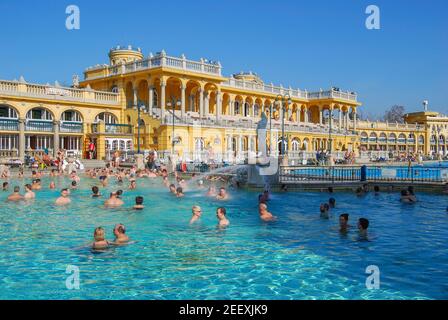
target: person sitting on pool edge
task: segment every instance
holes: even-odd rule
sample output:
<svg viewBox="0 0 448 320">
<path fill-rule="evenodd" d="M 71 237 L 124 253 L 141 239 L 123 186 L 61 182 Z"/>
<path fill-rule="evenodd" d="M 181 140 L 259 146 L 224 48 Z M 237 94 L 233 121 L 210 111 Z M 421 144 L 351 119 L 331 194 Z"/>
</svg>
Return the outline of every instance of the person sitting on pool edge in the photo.
<svg viewBox="0 0 448 320">
<path fill-rule="evenodd" d="M 140 210 L 144 209 L 144 205 L 143 204 L 144 198 L 141 196 L 137 196 L 135 199 L 135 203 L 136 203 L 133 207 L 134 210 Z"/>
<path fill-rule="evenodd" d="M 26 184 L 25 187 L 25 192 L 26 190 L 24 197 L 24 199 L 28 200 L 33 199 L 35 198 L 35 194 L 32 190 L 32 186 L 30 184 Z"/>
<path fill-rule="evenodd" d="M 358 221 L 358 225 L 359 235 L 362 237 L 367 237 L 367 230 L 369 226 L 369 220 L 365 218 L 360 218 Z"/>
<path fill-rule="evenodd" d="M 125 244 L 129 242 L 129 237 L 125 234 L 126 230 L 124 225 L 122 224 L 117 224 L 114 228 L 113 232 L 115 237 L 115 239 L 113 243 L 118 245 L 123 244 Z"/>
<path fill-rule="evenodd" d="M 106 249 L 110 244 L 105 238 L 105 230 L 101 227 L 97 227 L 94 231 L 94 241 L 92 245 L 92 248 L 95 249 Z"/>
<path fill-rule="evenodd" d="M 339 216 L 339 223 L 340 229 L 338 230 L 342 233 L 344 233 L 348 232 L 348 228 L 350 227 L 348 223 L 349 218 L 349 214 L 345 213 L 344 213 Z"/>
<path fill-rule="evenodd" d="M 192 224 L 199 220 L 201 217 L 202 212 L 201 207 L 200 207 L 196 205 L 192 207 L 192 218 L 190 220 L 190 224 Z"/>
<path fill-rule="evenodd" d="M 335 208 L 336 203 L 336 199 L 332 197 L 329 199 L 329 208 Z"/>
<path fill-rule="evenodd" d="M 226 217 L 226 210 L 224 207 L 220 207 L 216 209 L 216 214 L 218 221 L 218 226 L 221 227 L 227 227 L 230 223 L 228 219 Z"/>
<path fill-rule="evenodd" d="M 325 203 L 322 203 L 320 206 L 320 217 L 325 219 L 329 219 L 330 217 L 329 212 L 330 208 L 329 204 Z"/>
<path fill-rule="evenodd" d="M 115 208 L 120 206 L 123 205 L 123 201 L 117 197 L 117 192 L 111 192 L 110 194 L 110 198 L 108 199 L 104 202 L 104 206 L 108 208 Z"/>
<path fill-rule="evenodd" d="M 92 190 L 92 194 L 91 196 L 92 198 L 96 198 L 101 197 L 101 195 L 99 191 L 99 188 L 96 186 L 94 186 L 90 189 Z"/>
<path fill-rule="evenodd" d="M 24 198 L 20 193 L 20 188 L 19 186 L 15 186 L 13 190 L 13 193 L 11 194 L 7 197 L 7 201 L 14 201 L 14 202 L 23 200 Z"/>
<path fill-rule="evenodd" d="M 67 196 L 69 196 L 69 190 L 66 188 L 65 188 L 61 190 L 61 194 L 59 198 L 56 199 L 55 204 L 59 206 L 64 205 L 70 204 L 71 203 L 71 199 Z"/>
<path fill-rule="evenodd" d="M 267 221 L 272 221 L 277 219 L 278 218 L 268 211 L 268 208 L 266 204 L 264 203 L 260 203 L 259 206 L 259 212 L 260 218 L 264 221 L 269 222 Z"/>
</svg>

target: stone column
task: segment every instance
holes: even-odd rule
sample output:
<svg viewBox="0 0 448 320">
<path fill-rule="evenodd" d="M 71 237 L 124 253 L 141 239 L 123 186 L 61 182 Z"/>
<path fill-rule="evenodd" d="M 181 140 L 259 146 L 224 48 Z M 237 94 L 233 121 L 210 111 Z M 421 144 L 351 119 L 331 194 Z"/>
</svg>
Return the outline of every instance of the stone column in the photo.
<svg viewBox="0 0 448 320">
<path fill-rule="evenodd" d="M 163 123 L 165 121 L 164 116 L 165 118 L 165 105 L 166 83 L 163 81 L 161 81 L 161 95 L 160 99 L 161 117 Z"/>
<path fill-rule="evenodd" d="M 296 122 L 299 123 L 301 122 L 301 118 L 300 120 L 301 114 L 301 108 L 297 108 L 296 111 Z"/>
<path fill-rule="evenodd" d="M 218 121 L 221 117 L 222 111 L 222 104 L 221 93 L 222 92 L 218 91 L 216 93 L 216 118 Z"/>
<path fill-rule="evenodd" d="M 338 117 L 339 115 L 339 120 L 337 121 L 339 121 L 338 125 L 341 130 L 343 126 L 342 121 L 342 111 L 343 110 L 339 109 L 339 113 Z"/>
<path fill-rule="evenodd" d="M 148 106 L 148 111 L 151 116 L 152 114 L 152 110 L 154 102 L 154 94 L 153 89 L 154 91 L 154 86 L 150 85 L 152 86 L 149 86 L 148 97 L 149 97 Z"/>
<path fill-rule="evenodd" d="M 323 122 L 323 109 L 320 105 L 319 108 L 319 124 L 321 124 L 322 126 Z"/>
<path fill-rule="evenodd" d="M 353 130 L 355 130 L 356 132 L 357 126 L 357 116 L 356 109 L 353 114 Z"/>
<path fill-rule="evenodd" d="M 334 111 L 333 107 L 330 107 L 329 110 L 329 123 L 330 127 L 334 128 L 332 127 L 334 127 L 333 118 L 333 113 Z"/>
<path fill-rule="evenodd" d="M 204 106 L 203 114 L 206 116 L 208 116 L 210 111 L 209 108 L 210 92 L 205 92 L 204 97 L 204 103 L 203 108 Z"/>
<path fill-rule="evenodd" d="M 305 105 L 304 110 L 304 122 L 307 123 L 308 123 L 308 109 Z"/>
<path fill-rule="evenodd" d="M 137 87 L 133 87 L 133 107 L 138 106 L 138 89 Z"/>
<path fill-rule="evenodd" d="M 348 130 L 349 128 L 349 114 L 347 110 L 344 114 L 345 120 L 345 129 Z"/>
<path fill-rule="evenodd" d="M 54 135 L 53 152 L 53 156 L 56 157 L 57 155 L 57 153 L 60 147 L 59 148 L 60 143 L 59 126 L 60 122 L 58 121 L 54 121 L 53 127 Z"/>
<path fill-rule="evenodd" d="M 204 113 L 204 92 L 202 88 L 200 88 L 199 91 L 199 111 L 200 117 L 203 117 Z"/>
<path fill-rule="evenodd" d="M 182 83 L 181 86 L 181 116 L 182 120 L 185 114 L 186 108 L 186 100 L 185 96 L 186 92 L 186 85 Z"/>
<path fill-rule="evenodd" d="M 19 158 L 24 162 L 26 145 L 25 126 L 25 119 L 19 119 L 19 146 L 18 150 L 19 154 Z"/>
</svg>

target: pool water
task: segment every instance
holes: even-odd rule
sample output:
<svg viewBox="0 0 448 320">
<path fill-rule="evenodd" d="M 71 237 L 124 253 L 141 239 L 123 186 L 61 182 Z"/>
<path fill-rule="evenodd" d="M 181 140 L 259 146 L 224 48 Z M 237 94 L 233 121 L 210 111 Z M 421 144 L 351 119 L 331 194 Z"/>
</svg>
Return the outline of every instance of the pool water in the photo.
<svg viewBox="0 0 448 320">
<path fill-rule="evenodd" d="M 110 209 L 102 208 L 103 199 L 90 199 L 90 189 L 97 181 L 83 178 L 80 189 L 72 192 L 72 204 L 65 208 L 58 208 L 52 205 L 59 192 L 47 189 L 37 192 L 37 200 L 27 204 L 5 203 L 6 193 L 0 191 L 0 249 L 0 299 L 448 299 L 448 216 L 447 211 L 448 195 L 418 194 L 419 203 L 412 205 L 399 203 L 397 193 L 369 194 L 361 198 L 349 193 L 334 193 L 337 203 L 330 220 L 319 219 L 319 204 L 328 200 L 331 195 L 327 193 L 274 193 L 268 209 L 278 217 L 278 223 L 265 223 L 260 221 L 257 211 L 257 192 L 230 190 L 232 200 L 221 202 L 203 197 L 205 190 L 187 191 L 184 199 L 175 199 L 158 181 L 138 180 L 138 189 L 124 192 L 125 209 Z M 127 233 L 137 243 L 112 249 L 99 255 L 82 246 L 91 241 L 94 228 L 101 225 L 105 228 L 107 239 L 113 240 L 112 228 L 117 223 L 124 223 Z M 366 289 L 366 267 L 370 265 L 377 265 L 380 271 L 380 289 Z M 80 269 L 80 290 L 66 289 L 66 269 L 70 264 Z M 225 205 L 231 225 L 225 230 L 216 229 L 215 208 Z M 359 217 L 367 217 L 371 223 L 369 241 L 359 239 L 356 229 L 356 222 Z M 350 213 L 351 231 L 345 236 L 338 233 L 338 215 L 344 212 Z M 198 224 L 190 226 L 191 208 L 195 203 L 202 207 L 203 217 Z M 146 208 L 138 213 L 130 210 L 136 195 L 144 195 Z M 58 178 L 56 184 L 58 189 L 69 185 L 68 179 Z M 101 193 L 122 188 L 113 183 Z M 49 179 L 43 178 L 43 185 L 48 187 Z M 18 182 L 10 181 L 11 187 Z"/>
</svg>

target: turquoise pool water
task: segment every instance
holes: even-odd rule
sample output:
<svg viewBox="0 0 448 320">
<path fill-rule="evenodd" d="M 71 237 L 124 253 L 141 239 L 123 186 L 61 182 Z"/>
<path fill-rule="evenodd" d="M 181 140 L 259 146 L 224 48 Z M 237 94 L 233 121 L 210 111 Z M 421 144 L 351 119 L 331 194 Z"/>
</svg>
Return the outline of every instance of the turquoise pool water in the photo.
<svg viewBox="0 0 448 320">
<path fill-rule="evenodd" d="M 320 220 L 318 211 L 319 203 L 329 200 L 329 193 L 274 193 L 268 209 L 280 218 L 277 223 L 264 223 L 259 220 L 257 210 L 257 193 L 244 191 L 231 191 L 232 199 L 224 203 L 202 197 L 204 191 L 188 191 L 185 199 L 175 199 L 156 181 L 138 180 L 138 190 L 124 192 L 125 206 L 130 208 L 136 195 L 144 195 L 146 207 L 141 213 L 125 209 L 107 210 L 102 207 L 102 200 L 89 198 L 90 188 L 95 181 L 83 178 L 82 189 L 73 192 L 71 205 L 65 209 L 52 206 L 58 192 L 46 190 L 38 192 L 34 203 L 20 204 L 5 203 L 6 193 L 0 193 L 0 249 L 0 299 L 444 299 L 448 298 L 448 215 L 446 211 L 448 195 L 418 194 L 419 203 L 412 205 L 399 203 L 397 194 L 387 193 L 358 197 L 349 193 L 335 193 L 337 204 L 330 220 Z M 112 229 L 115 223 L 123 223 L 127 228 L 127 233 L 136 243 L 97 254 L 81 246 L 91 241 L 94 227 L 105 226 L 108 239 L 113 240 Z M 360 241 L 354 227 L 347 236 L 340 235 L 337 229 L 339 213 L 349 212 L 351 225 L 355 227 L 358 217 L 370 218 L 370 241 Z M 380 271 L 380 289 L 368 290 L 365 285 L 366 277 L 365 268 L 370 265 L 377 265 Z M 76 265 L 80 271 L 80 290 L 66 289 L 67 265 Z M 225 231 L 216 228 L 215 207 L 226 206 L 231 224 Z M 202 222 L 189 227 L 192 204 L 199 204 L 203 210 Z M 68 180 L 58 179 L 58 189 L 68 185 Z M 102 192 L 119 189 L 115 184 Z M 49 183 L 48 178 L 43 180 L 44 187 Z"/>
</svg>

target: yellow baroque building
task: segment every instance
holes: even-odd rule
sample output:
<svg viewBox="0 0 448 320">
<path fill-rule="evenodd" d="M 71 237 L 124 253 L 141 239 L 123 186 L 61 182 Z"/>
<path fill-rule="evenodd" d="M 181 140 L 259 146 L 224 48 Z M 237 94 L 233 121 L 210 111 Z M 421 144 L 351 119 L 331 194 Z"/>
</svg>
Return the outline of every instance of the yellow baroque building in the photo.
<svg viewBox="0 0 448 320">
<path fill-rule="evenodd" d="M 419 152 L 423 154 L 447 152 L 448 119 L 433 112 L 420 112 L 406 115 L 405 124 L 359 121 L 357 117 L 357 108 L 361 106 L 356 93 L 333 88 L 314 92 L 264 83 L 258 75 L 252 72 L 242 72 L 228 77 L 222 76 L 222 67 L 219 62 L 204 59 L 193 61 L 186 58 L 169 56 L 163 51 L 145 58 L 139 48 L 118 46 L 109 51 L 109 63 L 88 68 L 84 72 L 84 80 L 69 87 L 43 85 L 27 83 L 23 78 L 15 81 L 0 81 L 0 157 L 5 158 L 21 158 L 48 150 L 53 153 L 60 149 L 84 158 L 88 157 L 88 146 L 91 141 L 96 145 L 95 159 L 109 159 L 117 149 L 124 157 L 137 151 L 156 150 L 162 154 L 173 151 L 184 159 L 199 160 L 207 156 L 219 161 L 226 160 L 242 161 L 258 150 L 256 126 L 264 112 L 268 119 L 268 143 L 271 153 L 285 153 L 292 159 L 311 155 L 318 150 L 329 150 L 341 154 L 346 151 L 362 152 Z"/>
</svg>

